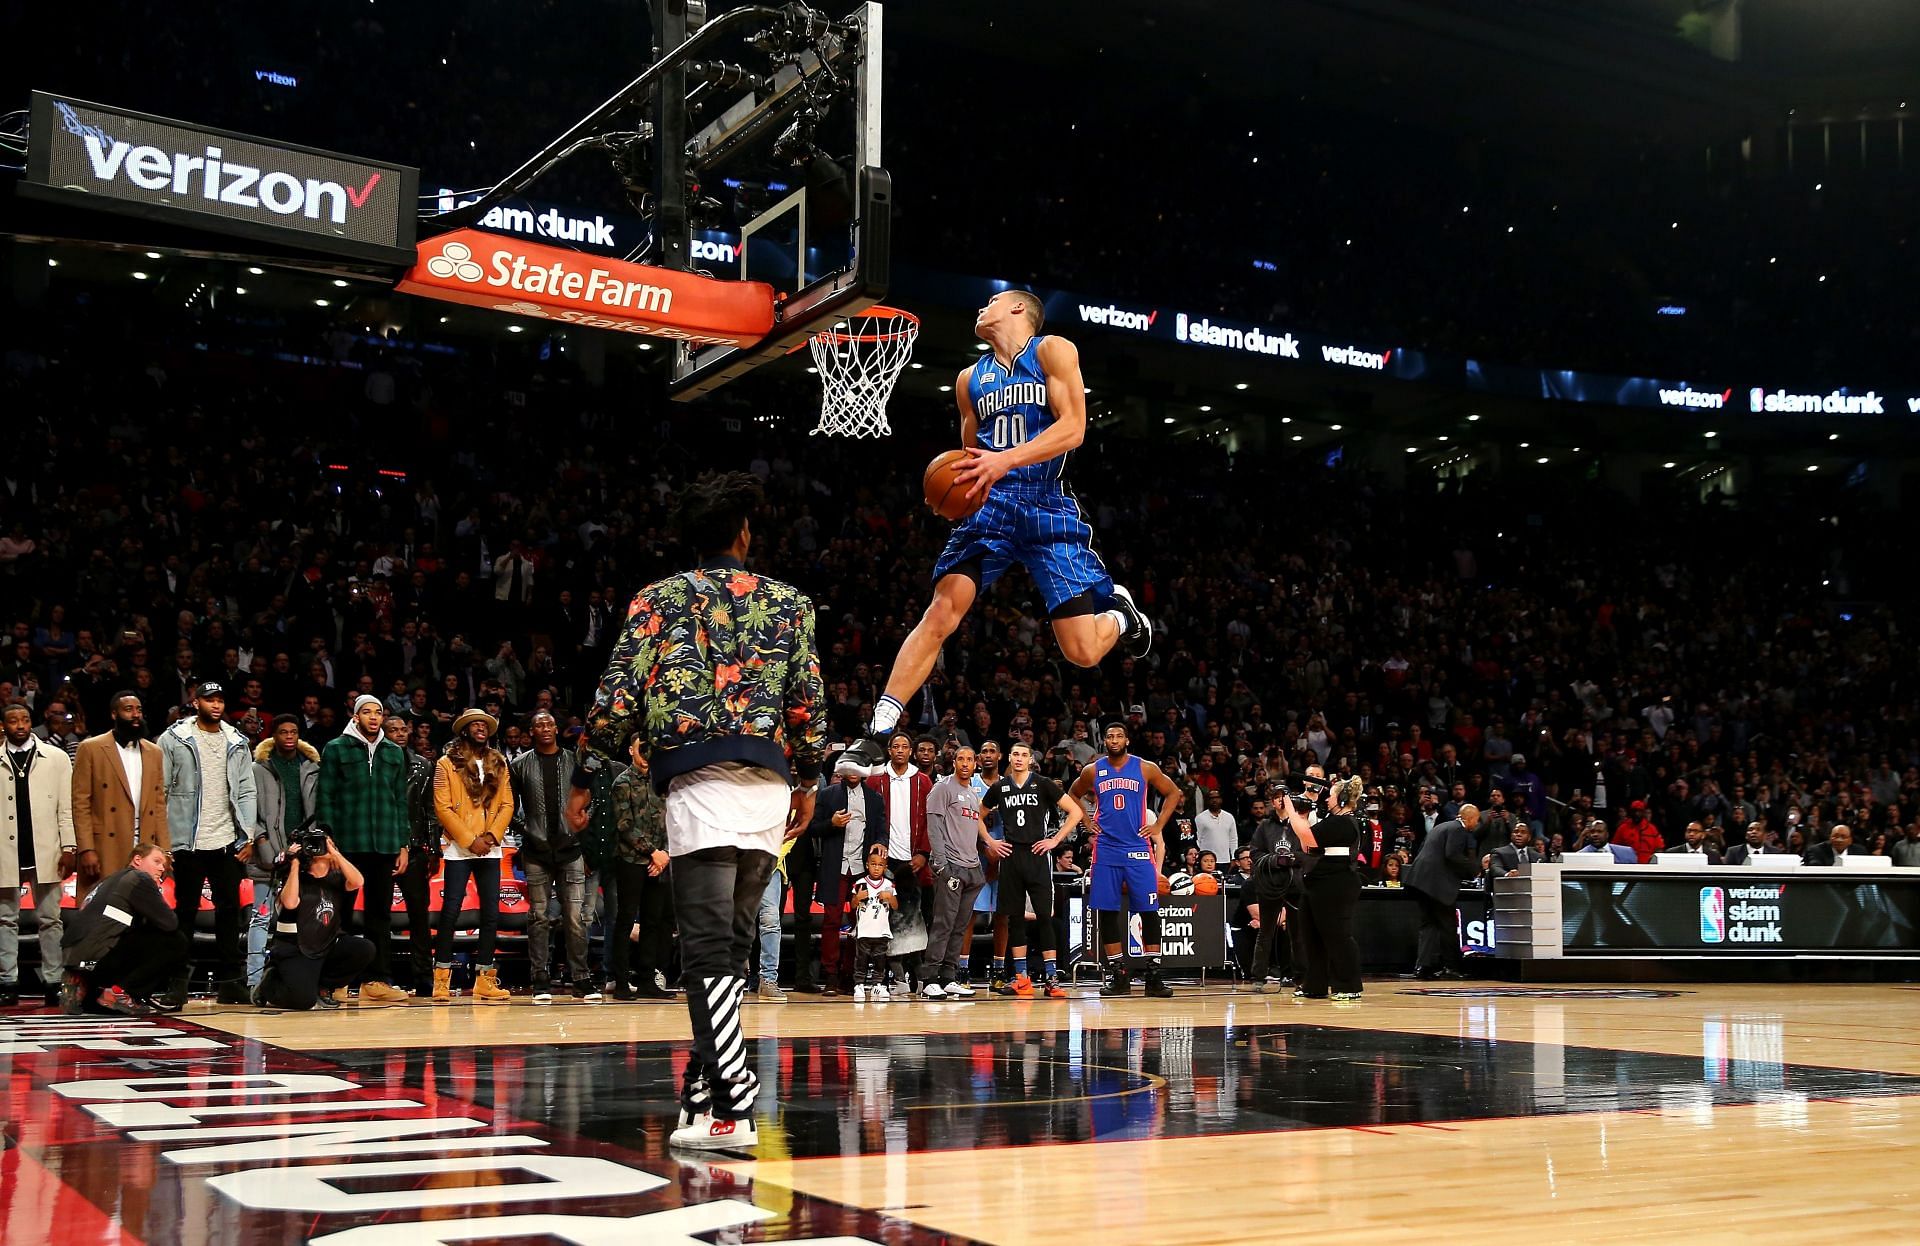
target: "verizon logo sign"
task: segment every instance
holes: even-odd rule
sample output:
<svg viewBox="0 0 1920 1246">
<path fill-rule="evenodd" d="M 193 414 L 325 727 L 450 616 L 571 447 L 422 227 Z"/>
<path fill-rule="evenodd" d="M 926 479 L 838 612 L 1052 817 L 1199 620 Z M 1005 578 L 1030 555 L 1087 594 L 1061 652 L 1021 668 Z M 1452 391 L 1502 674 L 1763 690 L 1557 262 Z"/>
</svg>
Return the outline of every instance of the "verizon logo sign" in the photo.
<svg viewBox="0 0 1920 1246">
<path fill-rule="evenodd" d="M 755 344 L 771 330 L 773 318 L 773 291 L 763 283 L 718 280 L 697 274 L 623 262 L 471 230 L 457 230 L 420 246 L 418 261 L 398 285 L 401 290 L 542 319 L 700 343 Z"/>
<path fill-rule="evenodd" d="M 108 141 L 89 133 L 82 138 L 93 179 L 110 183 L 123 176 L 131 185 L 148 190 L 170 190 L 174 196 L 197 195 L 200 199 L 239 207 L 260 208 L 279 216 L 301 215 L 310 220 L 325 219 L 336 225 L 345 223 L 349 206 L 364 207 L 383 175 L 376 171 L 358 188 L 278 170 L 267 171 L 243 161 L 223 160 L 223 148 L 208 144 L 202 154 L 176 153 L 151 145 L 133 146 L 124 141 Z"/>
<path fill-rule="evenodd" d="M 409 249 L 413 243 L 415 171 L 256 138 L 204 130 L 135 113 L 35 93 L 33 99 L 28 182 L 67 195 L 78 193 L 91 197 L 92 206 L 176 218 L 191 214 L 193 226 L 260 235 L 265 228 L 282 241 L 291 233 L 320 250 L 340 250 L 339 243 L 359 243 L 385 249 Z"/>
<path fill-rule="evenodd" d="M 1710 391 L 1695 391 L 1685 387 L 1676 389 L 1662 388 L 1658 392 L 1661 405 L 1694 409 L 1718 410 L 1725 408 L 1731 398 L 1732 389 L 1718 392 Z"/>
<path fill-rule="evenodd" d="M 1377 371 L 1384 370 L 1393 353 L 1391 349 L 1383 353 L 1368 352 L 1354 347 L 1322 346 L 1321 355 L 1326 362 L 1339 365 Z"/>
<path fill-rule="evenodd" d="M 1836 390 L 1826 395 L 1786 393 L 1755 387 L 1749 391 L 1750 411 L 1759 413 L 1885 414 L 1884 399 L 1874 391 L 1855 395 Z"/>
<path fill-rule="evenodd" d="M 1157 310 L 1146 313 L 1128 311 L 1111 305 L 1101 306 L 1082 303 L 1077 306 L 1082 322 L 1118 329 L 1142 332 L 1150 331 L 1157 319 Z"/>
<path fill-rule="evenodd" d="M 1290 333 L 1275 335 L 1264 332 L 1257 328 L 1249 329 L 1229 328 L 1215 325 L 1205 318 L 1191 319 L 1184 313 L 1176 313 L 1175 336 L 1181 341 L 1240 350 L 1269 356 L 1292 359 L 1300 359 L 1298 340 Z"/>
</svg>

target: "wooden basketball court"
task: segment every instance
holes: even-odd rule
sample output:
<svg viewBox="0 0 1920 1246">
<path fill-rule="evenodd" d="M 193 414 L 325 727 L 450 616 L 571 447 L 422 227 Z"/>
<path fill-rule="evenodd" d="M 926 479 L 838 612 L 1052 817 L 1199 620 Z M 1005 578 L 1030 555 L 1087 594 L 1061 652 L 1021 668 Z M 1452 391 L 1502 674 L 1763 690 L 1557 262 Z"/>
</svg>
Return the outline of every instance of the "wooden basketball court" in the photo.
<svg viewBox="0 0 1920 1246">
<path fill-rule="evenodd" d="M 1731 985 L 1630 988 L 1374 984 L 1358 1006 L 1189 987 L 1171 1001 L 1104 1001 L 1089 987 L 1064 1000 L 864 1004 L 815 1000 L 747 1009 L 763 1094 L 757 1157 L 672 1153 L 666 1145 L 690 1029 L 681 1003 L 354 1007 L 300 1016 L 197 1006 L 179 1018 L 82 1024 L 29 1014 L 0 1020 L 9 1148 L 0 1155 L 0 1237 L 11 1246 L 84 1242 L 712 1241 L 861 1240 L 896 1243 L 1408 1241 L 1476 1235 L 1539 1240 L 1894 1240 L 1909 1232 L 1905 1150 L 1920 1134 L 1920 989 L 1886 985 Z M 440 1123 L 393 1133 L 379 1127 L 424 1118 Z"/>
</svg>

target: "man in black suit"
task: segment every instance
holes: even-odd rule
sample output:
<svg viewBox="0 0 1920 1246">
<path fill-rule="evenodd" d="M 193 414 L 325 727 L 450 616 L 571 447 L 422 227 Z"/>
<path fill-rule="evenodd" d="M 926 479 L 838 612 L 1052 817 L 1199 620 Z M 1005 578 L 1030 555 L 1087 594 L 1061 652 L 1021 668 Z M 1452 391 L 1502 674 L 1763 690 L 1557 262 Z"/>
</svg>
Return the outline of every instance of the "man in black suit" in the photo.
<svg viewBox="0 0 1920 1246">
<path fill-rule="evenodd" d="M 1766 856 L 1784 855 L 1768 844 L 1766 823 L 1762 820 L 1755 820 L 1747 826 L 1744 842 L 1730 846 L 1725 855 L 1724 863 L 1731 866 L 1763 865 L 1767 863 L 1762 859 Z"/>
<path fill-rule="evenodd" d="M 1828 840 L 1823 843 L 1817 843 L 1807 849 L 1803 859 L 1806 866 L 1839 866 L 1838 857 L 1852 855 L 1866 855 L 1865 850 L 1854 844 L 1851 829 L 1843 824 L 1836 824 L 1831 830 Z"/>
<path fill-rule="evenodd" d="M 1716 866 L 1724 863 L 1720 854 L 1714 850 L 1708 841 L 1706 831 L 1702 823 L 1696 820 L 1687 825 L 1683 844 L 1674 848 L 1666 849 L 1666 853 L 1685 853 L 1704 857 L 1703 861 L 1689 864 L 1702 864 Z"/>
<path fill-rule="evenodd" d="M 1456 819 L 1435 824 L 1422 843 L 1407 875 L 1407 886 L 1420 908 L 1420 925 L 1415 977 L 1424 980 L 1462 977 L 1456 904 L 1461 882 L 1477 873 L 1480 861 L 1475 833 L 1480 817 L 1478 808 L 1470 804 L 1462 806 Z"/>
<path fill-rule="evenodd" d="M 839 980 L 851 977 L 851 942 L 843 948 L 840 933 L 848 890 L 848 875 L 864 871 L 865 850 L 873 844 L 887 842 L 888 826 L 880 794 L 862 785 L 863 771 L 856 767 L 842 767 L 837 773 L 840 782 L 821 791 L 806 833 L 791 847 L 786 864 L 793 897 L 795 947 L 795 992 L 836 994 Z M 822 906 L 819 954 L 823 982 L 815 981 L 812 906 L 816 896 Z M 854 848 L 855 869 L 845 868 L 850 840 Z"/>
<path fill-rule="evenodd" d="M 1509 830 L 1509 842 L 1498 846 L 1482 858 L 1482 865 L 1490 884 L 1492 879 L 1517 875 L 1522 864 L 1540 862 L 1545 858 L 1533 847 L 1531 826 L 1524 822 L 1515 822 Z"/>
</svg>

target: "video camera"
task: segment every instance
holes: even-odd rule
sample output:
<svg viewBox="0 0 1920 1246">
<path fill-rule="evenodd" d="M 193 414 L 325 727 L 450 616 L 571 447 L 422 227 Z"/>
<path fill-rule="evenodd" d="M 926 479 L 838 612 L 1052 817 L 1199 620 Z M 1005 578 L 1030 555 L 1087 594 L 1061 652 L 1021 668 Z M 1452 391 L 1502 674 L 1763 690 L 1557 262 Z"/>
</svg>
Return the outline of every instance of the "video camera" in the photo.
<svg viewBox="0 0 1920 1246">
<path fill-rule="evenodd" d="M 1285 798 L 1304 809 L 1318 804 L 1329 786 L 1327 779 L 1302 774 L 1291 774 L 1280 780 L 1275 781 L 1272 786 L 1274 798 Z"/>
</svg>

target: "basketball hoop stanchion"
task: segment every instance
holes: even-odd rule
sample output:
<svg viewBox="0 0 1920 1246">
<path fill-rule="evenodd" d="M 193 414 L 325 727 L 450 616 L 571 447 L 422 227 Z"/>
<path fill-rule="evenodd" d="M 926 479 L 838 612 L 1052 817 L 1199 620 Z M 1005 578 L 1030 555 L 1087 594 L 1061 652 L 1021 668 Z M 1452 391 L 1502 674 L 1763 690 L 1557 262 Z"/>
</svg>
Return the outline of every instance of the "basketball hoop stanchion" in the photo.
<svg viewBox="0 0 1920 1246">
<path fill-rule="evenodd" d="M 876 304 L 812 335 L 810 342 L 812 358 L 824 387 L 819 422 L 813 432 L 860 438 L 891 435 L 885 407 L 898 378 L 911 357 L 920 326 L 917 315 L 895 308 Z"/>
</svg>

